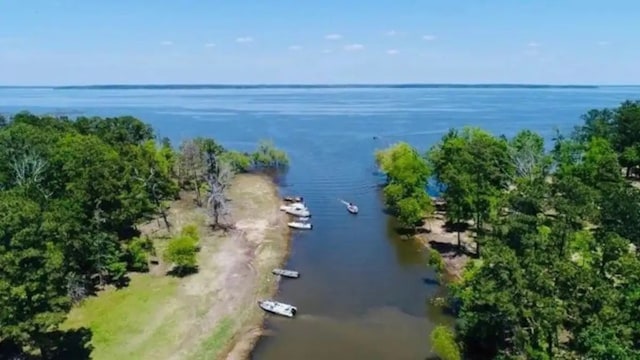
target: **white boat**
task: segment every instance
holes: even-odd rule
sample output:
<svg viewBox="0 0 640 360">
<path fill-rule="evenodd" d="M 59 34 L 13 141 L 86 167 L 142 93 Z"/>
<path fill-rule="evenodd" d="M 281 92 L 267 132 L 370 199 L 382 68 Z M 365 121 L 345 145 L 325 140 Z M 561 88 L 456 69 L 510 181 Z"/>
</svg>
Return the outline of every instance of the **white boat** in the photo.
<svg viewBox="0 0 640 360">
<path fill-rule="evenodd" d="M 295 221 L 293 222 L 289 222 L 288 225 L 289 227 L 297 229 L 306 230 L 310 230 L 314 227 L 313 226 L 311 223 L 305 222 L 299 222 Z"/>
<path fill-rule="evenodd" d="M 289 317 L 294 317 L 298 309 L 294 306 L 271 300 L 262 300 L 258 301 L 258 305 L 264 310 L 278 315 Z"/>
<path fill-rule="evenodd" d="M 282 205 L 280 208 L 281 211 L 284 211 L 291 215 L 293 215 L 299 217 L 309 217 L 312 215 L 311 214 L 304 204 L 300 203 L 292 203 L 294 204 L 286 205 Z"/>
<path fill-rule="evenodd" d="M 298 221 L 302 222 L 306 222 L 310 220 L 310 217 L 298 217 Z"/>
<path fill-rule="evenodd" d="M 282 269 L 276 268 L 277 269 L 273 269 L 272 272 L 273 274 L 291 278 L 297 278 L 299 277 L 299 273 L 298 271 Z"/>
<path fill-rule="evenodd" d="M 347 205 L 347 211 L 351 213 L 352 214 L 357 214 L 359 211 L 358 207 L 355 205 L 350 203 L 350 204 Z"/>
</svg>

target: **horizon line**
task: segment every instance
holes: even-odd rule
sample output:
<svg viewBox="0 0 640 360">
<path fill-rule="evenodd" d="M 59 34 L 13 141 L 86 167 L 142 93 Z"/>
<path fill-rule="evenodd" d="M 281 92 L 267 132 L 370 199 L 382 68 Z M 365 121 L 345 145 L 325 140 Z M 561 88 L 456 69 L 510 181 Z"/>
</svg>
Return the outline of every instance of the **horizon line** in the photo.
<svg viewBox="0 0 640 360">
<path fill-rule="evenodd" d="M 413 83 L 409 82 L 405 83 L 377 83 L 374 82 L 370 83 L 128 83 L 110 83 L 55 85 L 0 85 L 0 88 L 31 88 L 64 89 L 121 89 L 144 88 L 368 88 L 382 88 L 387 87 L 392 88 L 465 87 L 519 87 L 524 88 L 528 87 L 537 88 L 586 88 L 609 87 L 635 87 L 640 85 L 630 84 L 577 84 L 523 83 L 510 82 L 482 83 Z"/>
</svg>

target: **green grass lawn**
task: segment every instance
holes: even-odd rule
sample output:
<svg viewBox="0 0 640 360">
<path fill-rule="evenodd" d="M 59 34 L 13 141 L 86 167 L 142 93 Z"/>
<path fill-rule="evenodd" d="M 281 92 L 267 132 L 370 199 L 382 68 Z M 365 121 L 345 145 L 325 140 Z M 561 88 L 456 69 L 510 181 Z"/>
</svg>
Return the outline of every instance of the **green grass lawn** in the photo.
<svg viewBox="0 0 640 360">
<path fill-rule="evenodd" d="M 89 327 L 92 332 L 93 359 L 146 359 L 151 354 L 156 353 L 161 354 L 163 349 L 167 344 L 167 336 L 172 331 L 162 331 L 172 325 L 171 322 L 157 322 L 158 314 L 163 312 L 176 293 L 178 280 L 171 277 L 156 277 L 146 274 L 132 274 L 130 286 L 120 290 L 110 289 L 101 292 L 100 296 L 88 298 L 82 305 L 73 309 L 63 327 L 68 328 Z"/>
</svg>

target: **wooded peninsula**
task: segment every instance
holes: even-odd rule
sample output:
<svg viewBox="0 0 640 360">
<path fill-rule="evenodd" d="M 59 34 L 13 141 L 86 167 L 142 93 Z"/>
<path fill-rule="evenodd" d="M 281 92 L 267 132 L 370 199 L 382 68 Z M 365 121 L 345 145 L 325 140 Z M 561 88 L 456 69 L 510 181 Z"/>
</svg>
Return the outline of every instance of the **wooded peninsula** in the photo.
<svg viewBox="0 0 640 360">
<path fill-rule="evenodd" d="M 186 139 L 175 149 L 167 138 L 157 138 L 152 127 L 133 117 L 65 117 L 39 116 L 24 111 L 0 121 L 0 358 L 24 359 L 209 358 L 232 352 L 238 357 L 246 355 L 259 335 L 263 314 L 255 305 L 256 297 L 272 295 L 276 285 L 269 271 L 282 263 L 288 250 L 288 229 L 278 207 L 280 201 L 275 183 L 267 176 L 287 169 L 288 156 L 268 141 L 261 141 L 253 154 L 226 149 L 211 138 Z"/>
<path fill-rule="evenodd" d="M 570 134 L 557 133 L 551 145 L 535 132 L 523 130 L 513 137 L 497 136 L 477 128 L 452 129 L 424 155 L 407 143 L 398 143 L 376 153 L 376 161 L 388 178 L 384 192 L 387 206 L 408 235 L 435 232 L 429 222 L 436 214 L 434 203 L 425 190 L 430 179 L 435 179 L 441 192 L 446 231 L 457 232 L 457 241 L 449 245 L 430 240 L 430 263 L 444 275 L 449 262 L 462 258 L 467 260 L 463 272 L 448 284 L 450 292 L 443 305 L 457 317 L 455 330 L 438 326 L 431 335 L 433 351 L 440 359 L 640 359 L 640 212 L 640 191 L 637 187 L 640 162 L 640 101 L 627 101 L 613 109 L 591 110 L 581 117 L 585 121 Z"/>
</svg>

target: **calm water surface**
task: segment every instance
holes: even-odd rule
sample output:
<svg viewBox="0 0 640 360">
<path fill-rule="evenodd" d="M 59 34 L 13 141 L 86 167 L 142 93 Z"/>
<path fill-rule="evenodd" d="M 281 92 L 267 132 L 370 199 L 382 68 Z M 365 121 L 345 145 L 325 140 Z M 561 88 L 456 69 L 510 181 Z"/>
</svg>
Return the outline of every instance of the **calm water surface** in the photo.
<svg viewBox="0 0 640 360">
<path fill-rule="evenodd" d="M 579 116 L 590 108 L 613 106 L 628 98 L 640 99 L 640 88 L 556 89 L 296 89 L 211 90 L 69 90 L 0 88 L 0 114 L 27 109 L 33 112 L 75 115 L 134 115 L 152 124 L 162 136 L 167 136 L 175 143 L 192 136 L 211 136 L 226 146 L 242 150 L 252 150 L 259 139 L 270 138 L 290 154 L 292 166 L 281 189 L 284 194 L 302 194 L 313 214 L 314 231 L 295 234 L 288 267 L 302 271 L 301 279 L 282 282 L 277 299 L 297 305 L 300 316 L 294 320 L 269 317 L 267 333 L 258 344 L 251 358 L 268 360 L 423 359 L 429 354 L 428 334 L 434 324 L 449 321 L 428 305 L 427 300 L 441 290 L 430 281 L 435 273 L 426 267 L 424 253 L 420 247 L 398 239 L 390 228 L 388 218 L 382 211 L 378 186 L 382 179 L 376 174 L 372 156 L 375 149 L 403 139 L 425 150 L 453 126 L 476 125 L 498 134 L 512 135 L 522 128 L 531 128 L 551 139 L 555 128 L 567 131 L 580 121 Z M 338 198 L 356 202 L 362 212 L 356 216 L 348 215 Z"/>
</svg>

